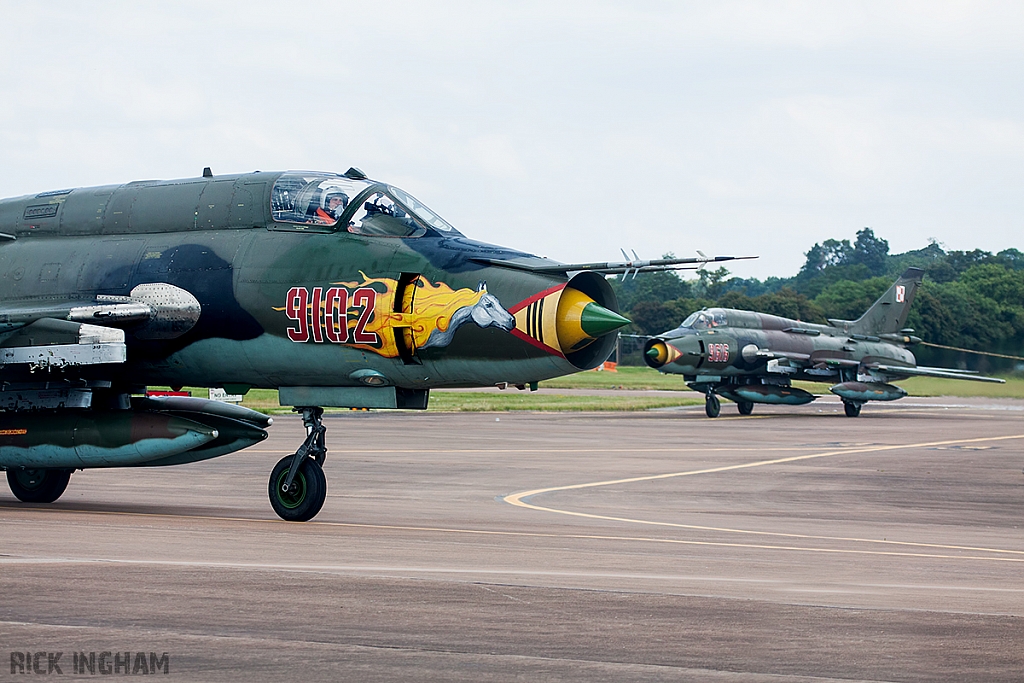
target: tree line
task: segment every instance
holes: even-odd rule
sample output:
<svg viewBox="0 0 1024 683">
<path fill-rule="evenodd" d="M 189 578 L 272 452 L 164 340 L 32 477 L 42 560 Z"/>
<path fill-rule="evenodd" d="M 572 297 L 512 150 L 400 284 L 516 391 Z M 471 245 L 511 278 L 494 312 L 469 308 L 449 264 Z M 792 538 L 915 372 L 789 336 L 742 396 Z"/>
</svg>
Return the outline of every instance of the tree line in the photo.
<svg viewBox="0 0 1024 683">
<path fill-rule="evenodd" d="M 870 227 L 857 232 L 856 241 L 829 239 L 813 245 L 805 254 L 806 260 L 797 274 L 789 278 L 770 277 L 763 280 L 731 277 L 727 268 L 700 271 L 697 278 L 685 279 L 670 271 L 609 279 L 618 297 L 620 308 L 634 323 L 629 331 L 638 335 L 654 335 L 675 327 L 693 311 L 712 306 L 751 310 L 814 323 L 827 323 L 827 318 L 857 319 L 907 267 L 919 267 L 926 273 L 906 323 L 926 342 L 1009 355 L 1024 355 L 1024 253 L 1012 247 L 995 253 L 980 250 L 948 251 L 934 240 L 922 249 L 890 255 L 888 242 L 876 236 Z M 920 364 L 950 365 L 987 371 L 1021 369 L 1013 362 L 920 346 L 912 347 Z M 640 362 L 638 353 L 630 353 L 625 362 Z"/>
</svg>

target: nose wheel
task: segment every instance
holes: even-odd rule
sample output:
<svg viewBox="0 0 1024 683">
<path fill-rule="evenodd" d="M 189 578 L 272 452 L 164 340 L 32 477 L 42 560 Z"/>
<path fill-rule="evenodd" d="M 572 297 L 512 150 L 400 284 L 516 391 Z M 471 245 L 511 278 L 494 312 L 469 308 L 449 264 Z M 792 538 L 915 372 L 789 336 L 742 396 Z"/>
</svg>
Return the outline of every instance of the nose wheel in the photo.
<svg viewBox="0 0 1024 683">
<path fill-rule="evenodd" d="M 308 457 L 303 460 L 297 473 L 289 485 L 286 482 L 294 456 L 290 455 L 279 461 L 272 472 L 269 487 L 270 502 L 275 512 L 283 519 L 289 521 L 307 521 L 313 518 L 321 509 L 325 500 L 327 487 L 326 477 L 321 466 L 313 459 Z"/>
<path fill-rule="evenodd" d="M 708 418 L 717 418 L 720 414 L 721 406 L 718 397 L 710 390 L 706 393 L 705 411 Z"/>
<path fill-rule="evenodd" d="M 271 473 L 268 492 L 272 508 L 278 516 L 287 521 L 309 521 L 320 511 L 326 499 L 327 483 L 322 467 L 326 457 L 325 428 L 322 423 L 323 409 L 318 407 L 304 407 L 295 409 L 302 414 L 307 436 L 303 443 L 295 453 L 280 460 Z"/>
</svg>

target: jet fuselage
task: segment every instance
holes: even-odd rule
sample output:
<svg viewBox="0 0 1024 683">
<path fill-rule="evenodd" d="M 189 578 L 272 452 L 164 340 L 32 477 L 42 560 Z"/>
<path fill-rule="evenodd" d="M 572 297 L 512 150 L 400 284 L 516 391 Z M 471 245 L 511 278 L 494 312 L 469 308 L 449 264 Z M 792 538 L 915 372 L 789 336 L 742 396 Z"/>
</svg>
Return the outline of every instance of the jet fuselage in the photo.
<svg viewBox="0 0 1024 683">
<path fill-rule="evenodd" d="M 381 183 L 320 174 L 255 173 L 246 175 L 147 182 L 46 193 L 0 202 L 0 231 L 11 237 L 0 241 L 0 297 L 6 311 L 95 305 L 98 298 L 130 297 L 141 285 L 167 284 L 195 298 L 201 312 L 184 333 L 153 334 L 138 326 L 126 325 L 127 360 L 122 365 L 79 366 L 77 374 L 128 385 L 264 387 L 391 385 L 407 389 L 529 383 L 591 367 L 604 360 L 612 340 L 564 349 L 557 339 L 559 320 L 530 318 L 523 309 L 547 295 L 549 318 L 557 313 L 558 295 L 569 281 L 566 276 L 488 265 L 483 259 L 552 263 L 518 251 L 470 240 L 440 220 L 419 220 L 404 204 L 400 209 L 392 196 L 414 203 L 408 195 Z M 346 189 L 349 212 L 333 226 L 299 211 L 299 202 L 320 208 L 325 193 Z M 575 281 L 589 297 L 614 312 L 614 295 L 600 276 L 585 273 Z M 30 379 L 23 371 L 7 366 L 7 379 Z M 10 335 L 19 327 L 0 318 L 0 331 Z"/>
</svg>

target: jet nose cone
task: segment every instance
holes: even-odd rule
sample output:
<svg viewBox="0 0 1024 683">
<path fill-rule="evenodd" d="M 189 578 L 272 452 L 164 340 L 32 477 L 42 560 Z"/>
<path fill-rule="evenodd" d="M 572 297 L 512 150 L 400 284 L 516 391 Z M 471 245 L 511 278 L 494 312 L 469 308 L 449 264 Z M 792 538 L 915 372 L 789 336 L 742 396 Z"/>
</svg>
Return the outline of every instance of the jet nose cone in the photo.
<svg viewBox="0 0 1024 683">
<path fill-rule="evenodd" d="M 580 324 L 584 332 L 589 336 L 595 338 L 602 336 L 631 323 L 631 321 L 620 315 L 594 302 L 585 306 L 581 315 Z"/>
<path fill-rule="evenodd" d="M 673 346 L 660 339 L 654 339 L 647 342 L 647 347 L 644 353 L 645 361 L 649 367 L 657 369 L 675 361 L 680 357 L 680 352 Z"/>
<path fill-rule="evenodd" d="M 508 309 L 515 319 L 514 335 L 553 354 L 560 355 L 573 366 L 581 370 L 595 367 L 605 360 L 614 349 L 616 341 L 615 331 L 630 323 L 628 319 L 618 314 L 615 295 L 603 276 L 587 271 L 574 276 L 566 283 L 553 285 L 549 277 L 539 281 L 540 291 Z"/>
<path fill-rule="evenodd" d="M 563 350 L 575 351 L 585 347 L 596 339 L 630 323 L 629 320 L 601 305 L 588 295 L 575 289 L 565 288 L 559 300 L 557 309 L 556 328 L 559 342 Z"/>
<path fill-rule="evenodd" d="M 650 367 L 657 369 L 665 365 L 668 361 L 669 352 L 667 344 L 660 340 L 653 340 L 649 342 L 644 354 L 645 363 Z"/>
</svg>

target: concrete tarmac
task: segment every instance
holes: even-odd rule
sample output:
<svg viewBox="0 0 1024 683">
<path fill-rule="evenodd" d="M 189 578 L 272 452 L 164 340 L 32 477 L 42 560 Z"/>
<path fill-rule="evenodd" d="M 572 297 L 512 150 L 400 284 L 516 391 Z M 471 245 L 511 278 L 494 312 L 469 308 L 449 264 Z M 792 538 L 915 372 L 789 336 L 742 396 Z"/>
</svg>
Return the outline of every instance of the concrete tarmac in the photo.
<svg viewBox="0 0 1024 683">
<path fill-rule="evenodd" d="M 24 652 L 44 671 L 55 654 L 65 677 L 73 677 L 74 653 L 128 652 L 135 673 L 167 652 L 168 680 L 193 681 L 948 681 L 1020 681 L 1024 665 L 1024 401 L 911 398 L 893 405 L 867 405 L 859 419 L 845 418 L 837 401 L 756 410 L 746 418 L 724 403 L 722 418 L 707 420 L 701 407 L 640 413 L 506 413 L 502 414 L 352 413 L 327 418 L 329 495 L 321 515 L 308 524 L 279 521 L 266 500 L 271 467 L 302 441 L 301 423 L 291 415 L 275 419 L 269 440 L 251 449 L 193 466 L 76 472 L 65 495 L 55 505 L 21 505 L 6 489 L 0 493 L 0 658 L 12 657 L 11 681 L 28 677 L 17 668 Z"/>
</svg>

